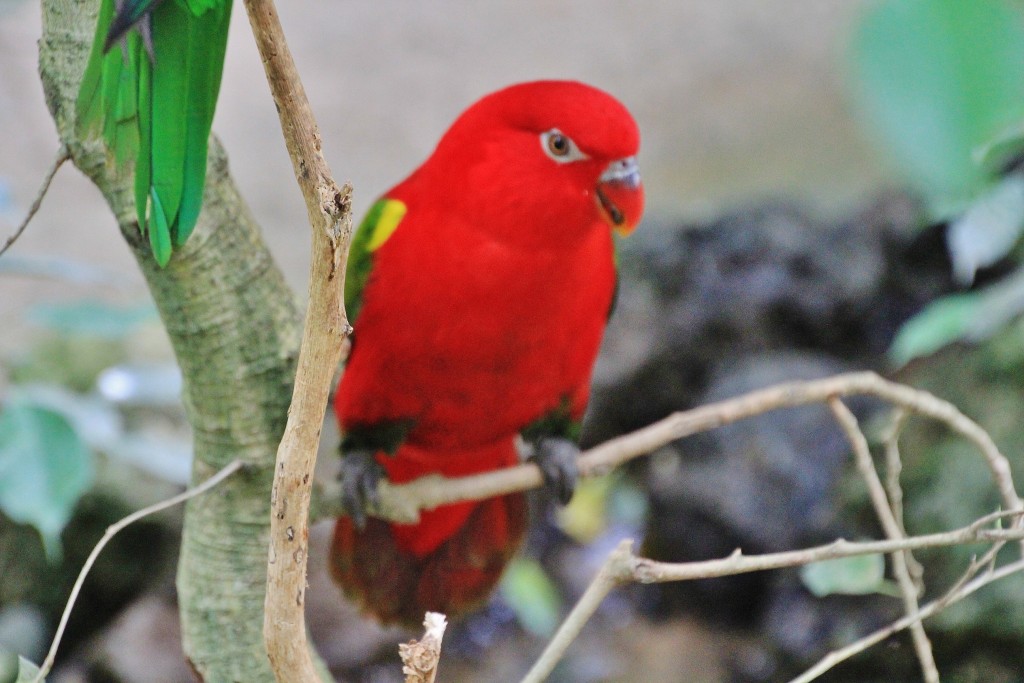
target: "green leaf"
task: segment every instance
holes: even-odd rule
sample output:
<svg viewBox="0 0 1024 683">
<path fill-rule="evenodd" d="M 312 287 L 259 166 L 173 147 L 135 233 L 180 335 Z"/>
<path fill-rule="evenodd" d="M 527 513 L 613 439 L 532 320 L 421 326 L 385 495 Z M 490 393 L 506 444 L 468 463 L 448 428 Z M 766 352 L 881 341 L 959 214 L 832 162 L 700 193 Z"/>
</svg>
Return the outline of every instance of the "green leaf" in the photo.
<svg viewBox="0 0 1024 683">
<path fill-rule="evenodd" d="M 801 568 L 800 577 L 805 586 L 818 598 L 833 594 L 861 595 L 879 592 L 888 593 L 884 580 L 885 561 L 881 555 L 872 554 L 822 561 L 806 565 Z"/>
<path fill-rule="evenodd" d="M 14 653 L 0 649 L 0 683 L 29 683 L 34 680 L 39 671 L 38 666 L 25 658 Z"/>
<path fill-rule="evenodd" d="M 894 364 L 901 366 L 916 358 L 929 355 L 949 344 L 964 338 L 970 329 L 970 323 L 977 305 L 978 294 L 973 293 L 948 296 L 934 301 L 905 323 L 900 329 L 889 351 L 889 355 Z"/>
<path fill-rule="evenodd" d="M 18 659 L 19 668 L 16 683 L 29 683 L 35 679 L 39 672 L 39 667 L 23 657 L 19 656 Z M 45 678 L 41 680 L 45 681 Z"/>
<path fill-rule="evenodd" d="M 957 281 L 965 285 L 971 284 L 978 269 L 988 267 L 1009 254 L 1024 230 L 1024 174 L 1017 172 L 1008 175 L 978 198 L 963 214 L 949 225 L 947 236 L 948 247 Z"/>
<path fill-rule="evenodd" d="M 60 554 L 60 535 L 81 495 L 89 488 L 93 479 L 92 454 L 66 418 L 59 413 L 34 403 L 26 396 L 13 393 L 0 415 L 0 509 L 15 522 L 33 525 L 40 533 L 49 558 L 56 559 Z"/>
<path fill-rule="evenodd" d="M 501 591 L 524 628 L 538 637 L 550 637 L 558 625 L 561 606 L 561 599 L 557 589 L 538 562 L 530 558 L 516 558 L 511 562 L 502 579 Z"/>
<path fill-rule="evenodd" d="M 864 114 L 892 157 L 940 211 L 952 209 L 986 186 L 991 177 L 975 161 L 974 151 L 1024 116 L 1024 15 L 1018 5 L 1007 0 L 887 0 L 865 15 L 853 38 L 851 60 L 855 95 Z"/>
<path fill-rule="evenodd" d="M 155 309 L 150 303 L 129 307 L 117 307 L 104 302 L 92 300 L 83 300 L 70 303 L 50 304 L 40 304 L 33 307 L 29 313 L 29 319 L 37 324 L 66 335 L 79 334 L 91 335 L 111 339 L 120 339 L 132 332 L 140 325 L 156 319 Z"/>
<path fill-rule="evenodd" d="M 14 683 L 18 679 L 19 657 L 15 653 L 0 649 L 0 683 Z"/>
<path fill-rule="evenodd" d="M 889 351 L 890 358 L 896 365 L 903 365 L 915 358 L 931 354 L 947 345 L 958 341 L 977 342 L 986 339 L 1024 312 L 1024 267 L 998 283 L 978 291 L 947 296 L 934 301 L 902 326 Z"/>
<path fill-rule="evenodd" d="M 973 153 L 977 164 L 992 174 L 997 174 L 1003 171 L 1006 165 L 1024 153 L 1024 120 L 1016 122 L 1006 129 L 1000 132 L 992 139 L 988 141 Z"/>
</svg>

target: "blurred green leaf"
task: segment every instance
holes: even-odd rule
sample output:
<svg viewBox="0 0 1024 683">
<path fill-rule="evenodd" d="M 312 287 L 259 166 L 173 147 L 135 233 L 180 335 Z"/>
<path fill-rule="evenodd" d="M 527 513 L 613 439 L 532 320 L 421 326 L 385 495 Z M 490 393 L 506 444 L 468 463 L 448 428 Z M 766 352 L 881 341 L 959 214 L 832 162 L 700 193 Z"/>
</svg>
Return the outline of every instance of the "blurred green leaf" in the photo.
<svg viewBox="0 0 1024 683">
<path fill-rule="evenodd" d="M 889 356 L 897 366 L 902 366 L 915 358 L 929 355 L 949 344 L 965 338 L 969 331 L 972 318 L 977 307 L 979 293 L 969 293 L 944 297 L 931 303 L 901 327 L 889 351 Z"/>
<path fill-rule="evenodd" d="M 891 360 L 898 365 L 903 365 L 917 357 L 928 355 L 951 343 L 959 341 L 977 342 L 988 338 L 1024 311 L 1024 268 L 996 284 L 978 291 L 952 295 L 935 300 L 903 325 L 892 344 L 889 353 Z"/>
<path fill-rule="evenodd" d="M 0 653 L 6 652 L 17 653 L 37 659 L 45 656 L 50 626 L 47 618 L 39 605 L 22 601 L 18 601 L 0 608 Z M 0 681 L 5 680 L 0 673 Z M 0 672 L 4 669 L 0 664 Z"/>
<path fill-rule="evenodd" d="M 1024 230 L 1024 174 L 1017 172 L 1008 175 L 983 194 L 958 218 L 948 225 L 947 244 L 953 264 L 954 277 L 963 285 L 971 285 L 978 269 L 992 265 L 1009 254 Z"/>
<path fill-rule="evenodd" d="M 607 523 L 606 510 L 613 480 L 610 476 L 588 478 L 581 480 L 570 503 L 557 512 L 558 525 L 570 536 L 581 543 L 589 543 L 605 530 Z"/>
<path fill-rule="evenodd" d="M 35 680 L 35 678 L 39 672 L 39 667 L 25 658 L 18 656 L 18 676 L 15 683 L 29 683 Z M 45 678 L 41 680 L 45 681 Z"/>
<path fill-rule="evenodd" d="M 11 652 L 0 650 L 0 683 L 28 683 L 34 680 L 39 671 L 38 666 L 23 657 Z"/>
<path fill-rule="evenodd" d="M 990 176 L 975 162 L 974 151 L 1024 117 L 1024 14 L 1019 6 L 1007 0 L 887 0 L 865 15 L 853 38 L 851 61 L 856 96 L 862 109 L 890 153 L 931 200 L 937 211 L 948 212 L 967 201 L 989 183 Z"/>
<path fill-rule="evenodd" d="M 874 554 L 834 559 L 814 563 L 803 566 L 800 571 L 800 577 L 805 586 L 817 597 L 823 597 L 832 594 L 860 595 L 878 592 L 888 592 L 884 585 L 884 576 L 885 562 L 881 555 Z"/>
<path fill-rule="evenodd" d="M 558 625 L 561 606 L 561 600 L 557 589 L 538 562 L 530 558 L 515 558 L 510 564 L 501 581 L 501 591 L 523 627 L 538 637 L 549 637 Z"/>
<path fill-rule="evenodd" d="M 48 555 L 53 559 L 60 556 L 60 533 L 69 519 L 76 502 L 92 483 L 93 473 L 92 454 L 66 418 L 52 409 L 38 405 L 22 394 L 14 392 L 0 414 L 0 509 L 14 521 L 32 525 L 40 532 Z"/>
<path fill-rule="evenodd" d="M 1008 164 L 1020 157 L 1024 152 L 1024 121 L 1017 121 L 1008 128 L 1002 131 L 975 151 L 974 155 L 976 163 L 991 174 L 997 174 L 1003 172 Z"/>
<path fill-rule="evenodd" d="M 18 679 L 19 659 L 18 654 L 0 649 L 0 683 L 14 683 Z"/>
<path fill-rule="evenodd" d="M 97 336 L 109 339 L 121 339 L 133 331 L 141 324 L 154 320 L 156 316 L 155 310 L 150 303 L 129 307 L 118 307 L 102 301 L 85 300 L 71 303 L 49 304 L 40 304 L 33 307 L 29 314 L 29 320 L 63 334 L 83 334 Z"/>
<path fill-rule="evenodd" d="M 30 383 L 18 386 L 18 394 L 26 401 L 38 407 L 47 409 L 63 416 L 71 425 L 76 433 L 92 450 L 101 451 L 111 449 L 124 435 L 124 420 L 114 405 L 95 394 L 81 394 L 56 384 Z"/>
</svg>

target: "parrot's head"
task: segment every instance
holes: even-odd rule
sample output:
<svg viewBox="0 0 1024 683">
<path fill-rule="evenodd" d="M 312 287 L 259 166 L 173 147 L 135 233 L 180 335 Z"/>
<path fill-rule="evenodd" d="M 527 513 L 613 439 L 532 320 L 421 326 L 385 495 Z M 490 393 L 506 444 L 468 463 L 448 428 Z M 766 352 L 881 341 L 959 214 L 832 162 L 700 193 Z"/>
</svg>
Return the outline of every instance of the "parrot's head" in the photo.
<svg viewBox="0 0 1024 683">
<path fill-rule="evenodd" d="M 537 81 L 510 86 L 480 99 L 455 121 L 423 168 L 447 169 L 447 194 L 481 226 L 502 241 L 529 246 L 571 245 L 597 229 L 614 229 L 624 235 L 634 230 L 643 212 L 644 194 L 636 158 L 639 146 L 639 128 L 626 108 L 612 96 L 591 86 L 571 81 Z"/>
</svg>

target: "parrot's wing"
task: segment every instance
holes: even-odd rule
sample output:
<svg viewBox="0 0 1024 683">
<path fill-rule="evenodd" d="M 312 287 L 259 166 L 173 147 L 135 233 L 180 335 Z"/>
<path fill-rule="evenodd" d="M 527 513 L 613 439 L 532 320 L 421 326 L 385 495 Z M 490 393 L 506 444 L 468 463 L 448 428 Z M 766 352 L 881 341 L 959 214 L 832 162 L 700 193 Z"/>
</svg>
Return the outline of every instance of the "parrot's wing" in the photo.
<svg viewBox="0 0 1024 683">
<path fill-rule="evenodd" d="M 105 52 L 105 31 L 98 28 L 76 102 L 76 127 L 82 137 L 103 135 L 112 163 L 120 165 L 136 157 L 139 145 L 137 119 L 137 105 L 138 75 L 136 49 L 140 37 L 136 34 L 128 37 L 123 50 Z M 102 0 L 97 27 L 107 26 L 111 21 L 115 11 L 114 0 Z"/>
<path fill-rule="evenodd" d="M 164 264 L 170 255 L 169 241 L 176 246 L 183 245 L 194 228 L 201 205 L 206 172 L 207 146 L 222 74 L 231 2 L 226 0 L 215 9 L 198 17 L 175 2 L 165 2 L 156 8 L 153 19 L 152 36 L 156 62 L 153 66 L 151 86 L 147 91 L 140 88 L 140 109 L 149 107 L 148 131 L 143 132 L 143 137 L 149 136 L 149 159 L 138 164 L 136 179 L 136 196 L 147 191 L 150 201 L 148 217 L 151 242 L 159 263 Z M 140 170 L 150 172 L 147 177 Z"/>
<path fill-rule="evenodd" d="M 135 161 L 135 199 L 140 229 L 149 235 L 155 259 L 162 266 L 168 262 L 173 246 L 182 246 L 192 231 L 200 211 L 206 171 L 207 145 L 221 79 L 232 0 L 195 0 L 185 5 L 176 0 L 128 0 L 117 4 L 112 0 L 102 0 L 97 31 L 76 104 L 77 124 L 81 134 L 102 133 L 112 162 L 118 166 Z"/>
<path fill-rule="evenodd" d="M 373 255 L 393 234 L 407 212 L 406 203 L 396 199 L 381 198 L 372 206 L 358 228 L 351 244 L 345 280 L 345 303 L 347 316 L 350 323 L 354 322 L 362 305 L 363 293 L 373 267 Z"/>
</svg>

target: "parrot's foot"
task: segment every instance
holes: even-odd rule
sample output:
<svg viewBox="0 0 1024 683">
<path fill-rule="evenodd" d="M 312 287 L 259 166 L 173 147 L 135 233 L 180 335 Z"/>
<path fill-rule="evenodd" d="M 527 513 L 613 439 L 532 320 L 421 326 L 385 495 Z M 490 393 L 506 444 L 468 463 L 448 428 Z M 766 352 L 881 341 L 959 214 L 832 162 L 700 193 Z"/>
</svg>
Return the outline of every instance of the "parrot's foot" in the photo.
<svg viewBox="0 0 1024 683">
<path fill-rule="evenodd" d="M 534 452 L 530 459 L 540 468 L 545 482 L 545 486 L 556 498 L 563 505 L 568 504 L 573 495 L 579 477 L 577 460 L 580 453 L 578 445 L 569 439 L 554 437 L 545 437 L 538 440 L 534 448 Z"/>
<path fill-rule="evenodd" d="M 386 476 L 382 466 L 376 461 L 375 451 L 368 449 L 353 449 L 343 453 L 339 478 L 342 484 L 342 504 L 358 530 L 364 530 L 367 522 L 367 507 L 375 507 L 379 504 L 378 483 Z"/>
</svg>

